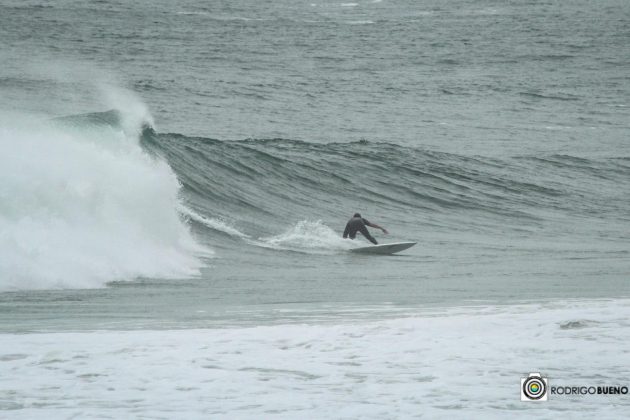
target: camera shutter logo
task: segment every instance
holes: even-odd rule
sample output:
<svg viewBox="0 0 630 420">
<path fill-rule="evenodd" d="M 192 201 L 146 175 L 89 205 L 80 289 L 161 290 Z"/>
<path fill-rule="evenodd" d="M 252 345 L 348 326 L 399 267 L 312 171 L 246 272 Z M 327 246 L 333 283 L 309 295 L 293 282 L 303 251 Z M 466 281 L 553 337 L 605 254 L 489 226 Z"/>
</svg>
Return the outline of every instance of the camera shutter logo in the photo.
<svg viewBox="0 0 630 420">
<path fill-rule="evenodd" d="M 535 372 L 530 374 L 526 377 L 521 379 L 521 401 L 547 401 L 547 397 L 548 381 L 546 377 L 542 377 L 540 373 Z"/>
</svg>

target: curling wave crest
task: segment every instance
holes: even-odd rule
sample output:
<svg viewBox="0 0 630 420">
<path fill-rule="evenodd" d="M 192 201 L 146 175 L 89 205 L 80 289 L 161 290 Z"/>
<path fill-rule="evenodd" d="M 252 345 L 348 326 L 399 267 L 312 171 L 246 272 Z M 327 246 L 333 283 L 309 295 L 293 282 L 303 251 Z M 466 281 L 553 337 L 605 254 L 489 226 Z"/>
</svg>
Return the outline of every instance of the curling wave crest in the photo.
<svg viewBox="0 0 630 420">
<path fill-rule="evenodd" d="M 109 281 L 133 279 L 139 277 L 175 277 L 196 275 L 200 266 L 199 255 L 205 251 L 197 245 L 178 213 L 180 183 L 167 163 L 150 156 L 139 146 L 136 135 L 120 128 L 107 125 L 68 126 L 58 122 L 36 123 L 26 118 L 21 122 L 3 123 L 0 132 L 0 265 L 0 290 L 101 287 Z"/>
</svg>

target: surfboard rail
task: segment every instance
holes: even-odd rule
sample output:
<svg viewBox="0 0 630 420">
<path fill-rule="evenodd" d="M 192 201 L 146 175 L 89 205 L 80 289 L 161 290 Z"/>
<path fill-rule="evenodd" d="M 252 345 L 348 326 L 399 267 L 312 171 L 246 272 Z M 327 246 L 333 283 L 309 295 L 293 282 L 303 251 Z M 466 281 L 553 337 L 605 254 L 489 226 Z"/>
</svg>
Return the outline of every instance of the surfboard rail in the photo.
<svg viewBox="0 0 630 420">
<path fill-rule="evenodd" d="M 364 247 L 353 248 L 348 251 L 355 253 L 364 254 L 373 254 L 388 255 L 396 253 L 407 249 L 417 244 L 417 242 L 399 242 L 397 243 L 381 244 Z"/>
</svg>

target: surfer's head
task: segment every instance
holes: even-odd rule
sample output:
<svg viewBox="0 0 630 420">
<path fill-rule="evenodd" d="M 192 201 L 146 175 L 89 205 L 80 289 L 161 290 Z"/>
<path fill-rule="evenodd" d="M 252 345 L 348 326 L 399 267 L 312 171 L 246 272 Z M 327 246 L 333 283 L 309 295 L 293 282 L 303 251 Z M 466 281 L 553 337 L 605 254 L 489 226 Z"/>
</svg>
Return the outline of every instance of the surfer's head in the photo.
<svg viewBox="0 0 630 420">
<path fill-rule="evenodd" d="M 353 216 L 354 218 L 359 217 L 360 219 L 361 215 L 360 213 L 355 213 Z"/>
</svg>

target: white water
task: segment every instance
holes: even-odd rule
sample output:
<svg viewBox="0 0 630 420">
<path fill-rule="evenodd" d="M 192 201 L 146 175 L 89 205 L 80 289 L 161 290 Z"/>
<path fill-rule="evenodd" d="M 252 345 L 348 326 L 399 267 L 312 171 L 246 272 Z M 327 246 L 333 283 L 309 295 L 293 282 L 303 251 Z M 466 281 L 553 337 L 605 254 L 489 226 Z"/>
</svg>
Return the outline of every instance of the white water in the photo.
<svg viewBox="0 0 630 420">
<path fill-rule="evenodd" d="M 187 207 L 181 204 L 178 208 L 179 212 L 186 217 L 190 218 L 190 219 L 202 224 L 209 228 L 226 234 L 231 236 L 243 238 L 249 238 L 249 236 L 241 232 L 237 229 L 226 222 L 222 220 L 215 218 L 211 218 L 205 217 Z"/>
<path fill-rule="evenodd" d="M 169 166 L 143 152 L 137 141 L 142 105 L 137 105 L 134 112 L 123 114 L 123 130 L 111 128 L 63 128 L 58 125 L 24 118 L 21 122 L 3 122 L 0 128 L 0 265 L 0 290 L 102 287 L 107 281 L 130 280 L 141 276 L 172 277 L 195 275 L 200 265 L 197 256 L 201 251 L 177 213 L 179 182 Z"/>
<path fill-rule="evenodd" d="M 336 232 L 320 220 L 316 221 L 303 220 L 296 223 L 284 232 L 274 236 L 259 239 L 256 244 L 260 246 L 277 249 L 290 250 L 317 253 L 326 253 L 349 249 L 356 245 L 348 240 L 342 238 L 340 232 Z"/>
<path fill-rule="evenodd" d="M 537 304 L 462 308 L 411 314 L 406 318 L 313 325 L 281 325 L 265 327 L 158 331 L 108 331 L 2 335 L 0 339 L 0 405 L 4 418 L 108 418 L 152 417 L 159 418 L 366 418 L 383 419 L 423 417 L 432 418 L 535 418 L 550 419 L 568 415 L 573 418 L 621 419 L 630 408 L 628 395 L 552 397 L 546 402 L 520 402 L 520 377 L 538 371 L 549 377 L 550 385 L 627 386 L 630 376 L 630 356 L 626 344 L 630 338 L 630 301 L 574 301 Z"/>
</svg>

